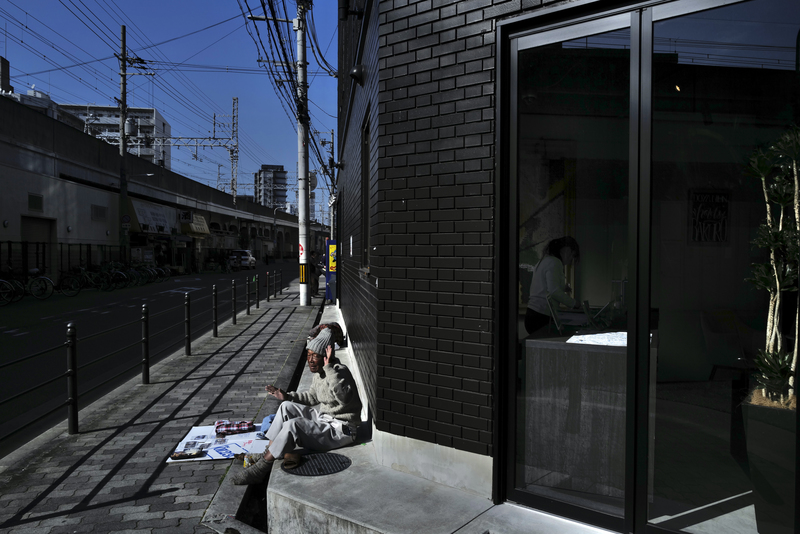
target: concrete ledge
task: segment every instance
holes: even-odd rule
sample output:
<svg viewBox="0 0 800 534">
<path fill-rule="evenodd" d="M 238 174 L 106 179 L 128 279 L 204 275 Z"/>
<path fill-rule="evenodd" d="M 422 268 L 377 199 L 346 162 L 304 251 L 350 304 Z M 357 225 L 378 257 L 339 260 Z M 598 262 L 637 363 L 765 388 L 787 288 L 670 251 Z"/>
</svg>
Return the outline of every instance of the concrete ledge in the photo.
<svg viewBox="0 0 800 534">
<path fill-rule="evenodd" d="M 454 488 L 487 499 L 491 499 L 492 465 L 492 458 L 414 439 L 383 432 L 373 428 L 373 436 L 378 464 L 405 473 Z"/>
<path fill-rule="evenodd" d="M 353 464 L 344 471 L 322 477 L 304 477 L 287 474 L 280 468 L 281 462 L 275 462 L 267 493 L 269 533 L 319 532 L 356 534 L 379 533 L 415 534 L 422 532 L 429 534 L 451 534 L 493 506 L 489 500 L 378 465 L 375 461 L 375 450 L 372 443 L 337 449 L 336 453 L 348 456 Z"/>
<path fill-rule="evenodd" d="M 248 486 L 237 486 L 232 483 L 232 477 L 227 475 L 206 511 L 200 523 L 220 533 L 229 532 L 229 527 L 242 534 L 263 534 L 261 531 L 235 518 L 243 503 Z M 227 474 L 231 475 L 242 469 L 241 462 L 234 461 L 232 466 Z"/>
<path fill-rule="evenodd" d="M 469 493 L 419 477 L 426 470 L 434 470 L 438 477 L 447 469 L 464 473 L 457 477 L 465 488 L 473 484 L 482 488 L 491 481 L 491 459 L 451 449 L 381 433 L 382 458 L 400 468 L 383 465 L 378 460 L 378 440 L 333 451 L 351 458 L 352 466 L 339 473 L 318 477 L 306 477 L 287 474 L 281 469 L 282 461 L 275 462 L 267 490 L 267 512 L 270 533 L 319 532 L 357 534 L 412 533 L 451 534 L 491 507 L 492 503 L 473 489 Z M 360 374 L 348 347 L 337 349 L 337 357 L 351 369 L 359 387 L 363 391 Z M 320 323 L 337 322 L 345 328 L 337 308 L 326 305 Z M 417 470 L 398 457 L 410 450 L 414 451 L 411 461 L 421 460 Z M 298 390 L 310 387 L 311 374 L 304 371 Z M 440 462 L 442 467 L 434 467 L 433 462 Z M 366 406 L 361 418 L 366 419 Z M 476 480 L 485 475 L 487 480 Z"/>
</svg>

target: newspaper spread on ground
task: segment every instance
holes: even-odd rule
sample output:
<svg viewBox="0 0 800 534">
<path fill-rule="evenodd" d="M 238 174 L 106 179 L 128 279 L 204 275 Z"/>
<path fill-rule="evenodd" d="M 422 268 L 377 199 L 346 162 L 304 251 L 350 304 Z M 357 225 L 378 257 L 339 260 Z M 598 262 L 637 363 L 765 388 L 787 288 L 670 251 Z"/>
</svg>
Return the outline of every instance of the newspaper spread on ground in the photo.
<svg viewBox="0 0 800 534">
<path fill-rule="evenodd" d="M 195 451 L 198 456 L 184 459 L 167 459 L 167 463 L 191 461 L 214 460 L 232 459 L 236 454 L 248 453 L 253 454 L 263 452 L 266 448 L 268 441 L 257 437 L 256 432 L 228 435 L 217 439 L 214 425 L 192 427 L 183 440 L 179 442 L 174 451 L 175 453 Z"/>
</svg>

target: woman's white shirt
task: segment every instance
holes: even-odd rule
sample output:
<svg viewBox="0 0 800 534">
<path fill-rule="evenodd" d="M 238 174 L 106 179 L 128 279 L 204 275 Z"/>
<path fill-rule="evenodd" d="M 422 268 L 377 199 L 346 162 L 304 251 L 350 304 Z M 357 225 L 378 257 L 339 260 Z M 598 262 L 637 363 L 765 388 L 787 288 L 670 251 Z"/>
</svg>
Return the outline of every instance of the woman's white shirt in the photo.
<svg viewBox="0 0 800 534">
<path fill-rule="evenodd" d="M 577 301 L 564 292 L 566 282 L 564 274 L 564 266 L 560 259 L 554 256 L 547 255 L 543 257 L 535 267 L 531 284 L 528 308 L 544 315 L 551 315 L 547 302 L 547 297 L 550 296 L 552 300 L 572 308 Z"/>
</svg>

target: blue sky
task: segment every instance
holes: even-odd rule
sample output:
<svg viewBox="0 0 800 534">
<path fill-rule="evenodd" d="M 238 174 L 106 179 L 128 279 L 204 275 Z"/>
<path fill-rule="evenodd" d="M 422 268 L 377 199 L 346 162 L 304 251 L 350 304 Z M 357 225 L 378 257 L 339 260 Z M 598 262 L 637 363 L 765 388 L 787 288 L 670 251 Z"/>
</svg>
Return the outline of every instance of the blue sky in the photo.
<svg viewBox="0 0 800 534">
<path fill-rule="evenodd" d="M 209 137 L 214 113 L 231 115 L 233 97 L 239 97 L 239 194 L 252 193 L 253 173 L 263 164 L 281 164 L 294 178 L 297 164 L 296 119 L 285 101 L 279 98 L 267 72 L 256 60 L 267 59 L 270 48 L 266 23 L 246 21 L 241 12 L 251 9 L 254 14 L 264 15 L 260 0 L 139 0 L 133 3 L 108 0 L 5 0 L 0 6 L 0 54 L 10 61 L 11 83 L 17 93 L 25 93 L 33 85 L 59 103 L 113 105 L 119 96 L 119 64 L 114 55 L 120 53 L 120 25 L 126 25 L 128 49 L 148 63 L 148 70 L 156 76 L 129 76 L 127 104 L 131 107 L 156 107 L 172 126 L 172 137 Z M 336 79 L 318 66 L 315 56 L 308 50 L 311 129 L 323 132 L 316 138 L 330 141 L 330 131 L 336 127 Z M 215 187 L 219 171 L 229 183 L 231 170 L 229 154 L 224 148 L 200 149 L 196 160 L 191 149 L 172 149 L 172 170 Z M 327 63 L 337 66 L 337 1 L 317 0 L 312 9 L 317 41 Z M 289 19 L 296 16 L 295 0 L 273 0 L 279 11 L 285 10 Z M 295 54 L 296 40 L 290 24 L 284 24 L 287 50 Z M 312 156 L 309 168 L 316 170 L 320 164 Z M 325 196 L 321 187 L 316 196 Z"/>
</svg>

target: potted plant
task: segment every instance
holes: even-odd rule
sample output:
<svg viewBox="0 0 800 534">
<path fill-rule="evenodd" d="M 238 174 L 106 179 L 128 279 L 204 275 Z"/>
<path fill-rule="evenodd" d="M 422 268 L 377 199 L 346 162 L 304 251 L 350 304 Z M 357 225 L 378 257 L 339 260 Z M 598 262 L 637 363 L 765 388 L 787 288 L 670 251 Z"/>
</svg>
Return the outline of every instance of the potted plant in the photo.
<svg viewBox="0 0 800 534">
<path fill-rule="evenodd" d="M 749 172 L 760 180 L 766 209 L 766 216 L 753 243 L 769 252 L 768 263 L 753 265 L 753 278 L 748 279 L 769 294 L 765 345 L 755 357 L 755 387 L 743 406 L 750 478 L 753 485 L 758 529 L 761 534 L 794 532 L 795 494 L 796 375 L 800 326 L 800 294 L 797 290 L 800 228 L 800 187 L 798 183 L 800 152 L 800 129 L 793 125 L 769 148 L 756 150 L 749 160 Z M 787 311 L 793 311 L 793 324 L 781 324 Z"/>
</svg>

